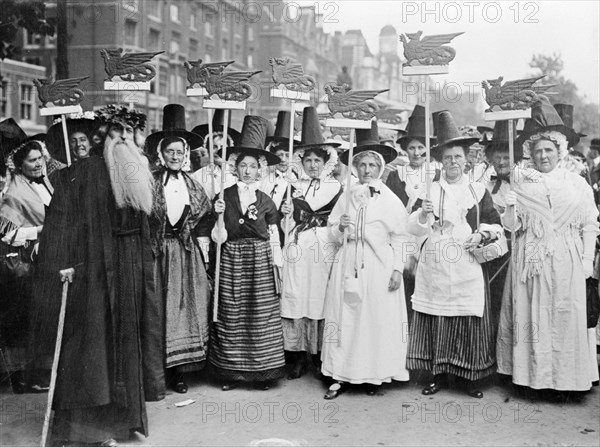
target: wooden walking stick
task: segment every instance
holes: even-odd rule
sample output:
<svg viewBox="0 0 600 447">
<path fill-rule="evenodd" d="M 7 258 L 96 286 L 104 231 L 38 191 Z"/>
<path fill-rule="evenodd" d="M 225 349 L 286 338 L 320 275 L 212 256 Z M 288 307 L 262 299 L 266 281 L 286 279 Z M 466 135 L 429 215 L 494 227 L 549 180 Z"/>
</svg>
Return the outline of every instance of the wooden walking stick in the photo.
<svg viewBox="0 0 600 447">
<path fill-rule="evenodd" d="M 46 412 L 45 413 L 44 422 L 40 447 L 45 447 L 47 439 L 51 414 L 57 375 L 58 366 L 60 358 L 60 354 L 62 343 L 64 324 L 69 284 L 69 280 L 72 280 L 73 277 L 71 273 L 69 278 L 65 278 L 63 284 L 58 326 L 57 335 L 55 346 L 54 355 L 51 373 L 50 387 L 49 388 Z"/>
</svg>

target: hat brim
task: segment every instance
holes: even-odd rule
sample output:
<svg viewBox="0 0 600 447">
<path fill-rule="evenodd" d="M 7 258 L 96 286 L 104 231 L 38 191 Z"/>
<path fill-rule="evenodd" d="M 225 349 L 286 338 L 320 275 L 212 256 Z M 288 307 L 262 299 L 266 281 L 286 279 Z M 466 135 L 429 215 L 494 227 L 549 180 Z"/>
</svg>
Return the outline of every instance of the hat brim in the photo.
<svg viewBox="0 0 600 447">
<path fill-rule="evenodd" d="M 411 141 L 415 139 L 419 141 L 424 145 L 426 144 L 426 137 L 422 136 L 408 135 L 406 135 L 396 140 L 396 143 L 400 145 L 404 151 L 406 148 Z M 430 137 L 429 139 L 430 143 L 430 147 L 434 146 L 436 143 L 436 138 L 434 137 Z"/>
<path fill-rule="evenodd" d="M 509 140 L 487 140 L 485 146 L 484 151 L 485 155 L 488 160 L 496 152 L 509 152 Z M 518 144 L 515 139 L 513 146 L 513 153 L 515 161 L 520 161 L 522 158 L 522 146 Z"/>
<path fill-rule="evenodd" d="M 472 137 L 460 136 L 461 137 L 456 137 L 437 144 L 432 148 L 438 150 L 443 149 L 449 146 L 454 146 L 459 145 L 464 147 L 468 147 L 476 143 L 479 143 L 480 139 L 476 137 Z"/>
<path fill-rule="evenodd" d="M 370 145 L 358 146 L 353 149 L 353 157 L 362 152 L 373 151 L 379 153 L 383 158 L 386 164 L 390 163 L 398 157 L 399 153 L 393 148 L 391 146 L 379 144 Z M 349 150 L 345 150 L 339 157 L 339 159 L 344 165 L 349 165 Z"/>
<path fill-rule="evenodd" d="M 274 136 L 269 136 L 265 139 L 267 144 L 272 142 L 283 143 L 288 143 L 289 139 L 289 137 Z M 292 140 L 294 141 L 294 145 L 297 145 L 301 143 L 301 141 L 295 138 Z"/>
<path fill-rule="evenodd" d="M 227 152 L 228 156 L 234 153 L 238 153 L 241 155 L 247 155 L 259 158 L 263 155 L 267 161 L 267 165 L 272 166 L 281 163 L 281 159 L 274 154 L 268 151 L 262 149 L 237 146 L 233 146 L 235 147 L 227 148 Z M 220 149 L 215 153 L 221 158 L 222 149 Z"/>
<path fill-rule="evenodd" d="M 153 133 L 146 138 L 145 142 L 146 150 L 150 152 L 156 151 L 158 145 L 162 139 L 167 138 L 176 137 L 183 138 L 187 142 L 191 150 L 202 146 L 203 140 L 198 134 L 182 129 L 173 129 L 171 130 L 165 130 Z"/>
<path fill-rule="evenodd" d="M 209 131 L 209 124 L 203 124 L 197 126 L 192 129 L 192 132 L 200 136 L 204 139 L 208 135 Z M 241 139 L 241 133 L 232 127 L 228 127 L 227 130 L 228 134 L 237 144 Z M 213 125 L 213 132 L 222 132 L 224 128 L 222 125 Z"/>
<path fill-rule="evenodd" d="M 575 130 L 564 125 L 557 124 L 557 125 L 546 126 L 535 130 L 535 132 L 523 133 L 520 134 L 517 139 L 517 144 L 522 145 L 526 141 L 532 136 L 542 132 L 551 131 L 556 131 L 564 135 L 567 139 L 569 147 L 573 147 L 577 145 L 580 140 L 580 136 Z"/>
</svg>

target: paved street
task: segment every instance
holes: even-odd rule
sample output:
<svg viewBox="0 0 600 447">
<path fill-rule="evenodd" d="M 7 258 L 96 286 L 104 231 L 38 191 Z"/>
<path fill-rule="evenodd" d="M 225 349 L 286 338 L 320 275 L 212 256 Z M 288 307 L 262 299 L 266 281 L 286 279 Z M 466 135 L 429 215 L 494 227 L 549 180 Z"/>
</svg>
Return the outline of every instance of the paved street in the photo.
<svg viewBox="0 0 600 447">
<path fill-rule="evenodd" d="M 185 395 L 171 393 L 163 401 L 148 403 L 150 434 L 148 438 L 139 437 L 121 445 L 141 446 L 218 445 L 249 445 L 254 441 L 276 438 L 289 441 L 295 445 L 579 445 L 599 446 L 600 442 L 600 390 L 596 386 L 581 403 L 564 403 L 534 402 L 517 396 L 510 386 L 496 383 L 485 389 L 483 400 L 469 398 L 458 390 L 443 390 L 431 398 L 420 395 L 421 383 L 385 385 L 378 396 L 367 397 L 361 388 L 352 389 L 332 401 L 323 401 L 324 385 L 310 374 L 295 381 L 282 380 L 278 386 L 266 391 L 243 388 L 225 392 L 201 377 L 190 383 L 190 391 Z M 2 424 L 0 428 L 0 446 L 39 445 L 46 394 L 11 396 L 5 392 L 1 397 Z M 179 408 L 174 405 L 190 398 L 194 403 Z"/>
</svg>

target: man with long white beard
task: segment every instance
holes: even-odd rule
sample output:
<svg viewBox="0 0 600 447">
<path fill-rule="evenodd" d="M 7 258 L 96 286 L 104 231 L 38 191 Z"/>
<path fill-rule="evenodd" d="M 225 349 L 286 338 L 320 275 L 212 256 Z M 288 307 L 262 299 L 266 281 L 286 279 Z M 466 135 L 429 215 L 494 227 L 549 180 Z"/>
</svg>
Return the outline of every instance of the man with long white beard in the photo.
<svg viewBox="0 0 600 447">
<path fill-rule="evenodd" d="M 38 311 L 35 329 L 37 345 L 47 340 L 53 348 L 61 299 L 61 282 L 70 281 L 61 353 L 53 405 L 54 410 L 53 437 L 55 444 L 72 443 L 87 443 L 106 446 L 117 446 L 115 439 L 127 440 L 134 431 L 148 436 L 145 401 L 163 398 L 153 393 L 161 389 L 162 358 L 156 359 L 146 354 L 148 346 L 160 343 L 160 335 L 147 330 L 153 317 L 146 304 L 156 302 L 154 297 L 153 262 L 149 236 L 148 217 L 151 211 L 153 178 L 146 158 L 136 143 L 137 132 L 145 126 L 145 115 L 120 107 L 109 106 L 98 113 L 97 119 L 108 126 L 103 157 L 93 156 L 81 160 L 64 170 L 50 205 L 40 243 L 40 271 L 36 283 L 38 303 L 32 307 Z"/>
</svg>

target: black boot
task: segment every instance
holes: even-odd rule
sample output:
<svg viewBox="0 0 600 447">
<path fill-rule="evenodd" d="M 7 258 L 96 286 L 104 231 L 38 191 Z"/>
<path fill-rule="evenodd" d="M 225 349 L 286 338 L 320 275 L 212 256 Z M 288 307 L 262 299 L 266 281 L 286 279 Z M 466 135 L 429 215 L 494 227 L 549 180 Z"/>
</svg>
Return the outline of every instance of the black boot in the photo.
<svg viewBox="0 0 600 447">
<path fill-rule="evenodd" d="M 432 395 L 437 393 L 444 387 L 445 383 L 445 375 L 439 374 L 434 376 L 433 381 L 426 386 L 422 391 L 422 395 Z"/>
<path fill-rule="evenodd" d="M 306 371 L 306 353 L 303 351 L 293 352 L 293 359 L 290 371 L 288 375 L 288 380 L 294 380 L 300 378 Z"/>
</svg>

